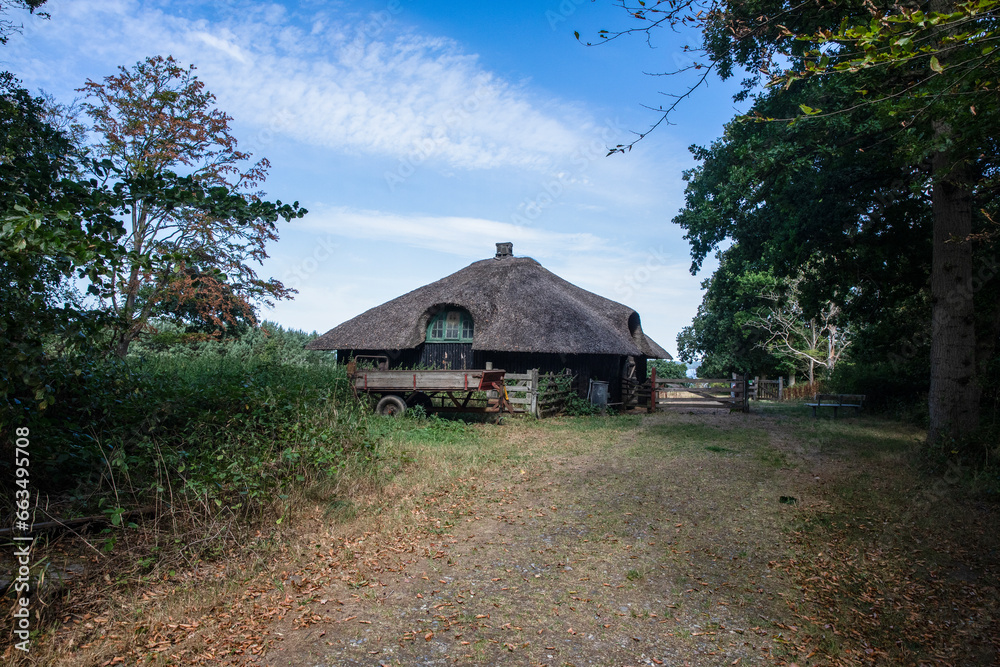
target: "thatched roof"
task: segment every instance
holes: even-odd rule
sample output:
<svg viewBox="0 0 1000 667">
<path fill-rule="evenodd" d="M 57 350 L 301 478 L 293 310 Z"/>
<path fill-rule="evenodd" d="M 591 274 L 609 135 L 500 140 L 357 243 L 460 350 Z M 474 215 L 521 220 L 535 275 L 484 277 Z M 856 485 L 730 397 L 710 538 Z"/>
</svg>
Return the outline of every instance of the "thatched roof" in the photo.
<svg viewBox="0 0 1000 667">
<path fill-rule="evenodd" d="M 642 332 L 638 314 L 633 309 L 582 289 L 558 277 L 529 257 L 513 257 L 507 247 L 500 249 L 496 258 L 479 261 L 444 278 L 371 309 L 323 334 L 308 345 L 308 349 L 397 350 L 413 348 L 424 342 L 427 324 L 433 315 L 449 305 L 467 309 L 474 319 L 474 350 L 578 354 L 601 354 L 628 355 L 671 359 L 670 355 Z"/>
</svg>

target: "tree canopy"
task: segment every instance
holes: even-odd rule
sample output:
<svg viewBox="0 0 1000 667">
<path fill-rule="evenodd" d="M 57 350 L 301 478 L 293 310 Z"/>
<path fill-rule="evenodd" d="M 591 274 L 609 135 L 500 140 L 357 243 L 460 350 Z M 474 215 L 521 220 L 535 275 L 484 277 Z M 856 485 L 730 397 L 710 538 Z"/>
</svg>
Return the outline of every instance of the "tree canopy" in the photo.
<svg viewBox="0 0 1000 667">
<path fill-rule="evenodd" d="M 97 82 L 89 80 L 81 90 L 87 96 L 83 105 L 98 139 L 91 150 L 112 164 L 128 225 L 122 242 L 128 252 L 114 266 L 108 303 L 116 319 L 116 352 L 124 357 L 132 340 L 142 333 L 151 315 L 168 303 L 183 304 L 186 311 L 222 329 L 244 318 L 253 321 L 254 303 L 289 297 L 292 292 L 275 279 L 260 279 L 252 265 L 267 258 L 266 245 L 278 239 L 276 221 L 301 217 L 306 212 L 297 205 L 265 202 L 256 188 L 264 181 L 269 165 L 265 158 L 247 166 L 252 156 L 239 150 L 230 128 L 231 117 L 215 107 L 215 98 L 194 73 L 194 66 L 184 68 L 171 57 L 154 56 Z"/>
<path fill-rule="evenodd" d="M 145 331 L 151 316 L 168 317 L 206 335 L 255 323 L 258 305 L 292 294 L 278 281 L 259 277 L 253 265 L 267 258 L 266 246 L 278 238 L 277 224 L 306 214 L 298 205 L 267 201 L 258 189 L 266 174 L 266 160 L 241 168 L 251 157 L 239 151 L 228 127 L 231 118 L 214 107 L 214 98 L 188 68 L 181 68 L 172 58 L 152 57 L 99 83 L 88 82 L 86 109 L 93 120 L 97 143 L 88 146 L 72 118 L 55 121 L 61 112 L 52 100 L 29 94 L 10 73 L 0 75 L 0 278 L 0 304 L 6 315 L 0 323 L 0 397 L 8 410 L 46 409 L 63 385 L 108 351 L 124 356 L 130 343 Z"/>
<path fill-rule="evenodd" d="M 991 361 L 997 337 L 997 304 L 982 287 L 995 282 L 996 139 L 989 119 L 996 116 L 998 1 L 963 3 L 940 1 L 918 9 L 887 2 L 788 4 L 767 0 L 751 2 L 619 2 L 639 27 L 600 34 L 605 40 L 640 31 L 651 38 L 659 29 L 689 25 L 702 31 L 700 58 L 690 68 L 702 71 L 695 87 L 714 72 L 723 78 L 746 72 L 739 98 L 752 101 L 750 113 L 728 125 L 724 137 L 708 148 L 693 148 L 702 165 L 688 174 L 687 205 L 677 219 L 691 242 L 695 270 L 712 250 L 731 243 L 725 255 L 730 273 L 770 271 L 780 279 L 805 271 L 805 280 L 798 280 L 804 317 L 811 320 L 826 303 L 837 303 L 845 322 L 884 359 L 926 331 L 930 331 L 929 374 L 930 439 L 960 436 L 977 428 L 983 366 Z M 697 337 L 698 320 L 684 336 L 685 349 L 708 354 L 716 343 Z M 725 298 L 707 293 L 702 319 Z M 691 90 L 687 90 L 662 112 L 658 125 Z M 895 324 L 898 313 L 906 313 L 905 323 Z M 862 344 L 852 350 L 864 357 Z"/>
<path fill-rule="evenodd" d="M 3 376 L 0 399 L 19 405 L 32 400 L 45 407 L 52 398 L 53 362 L 60 356 L 93 346 L 101 328 L 108 323 L 101 314 L 85 304 L 72 279 L 87 279 L 91 295 L 106 295 L 108 271 L 117 254 L 117 240 L 124 228 L 115 216 L 113 192 L 82 175 L 69 137 L 47 123 L 44 99 L 30 95 L 9 72 L 0 74 L 0 199 L 0 278 L 5 289 L 0 290 L 0 307 L 5 315 L 0 321 L 0 372 Z"/>
</svg>

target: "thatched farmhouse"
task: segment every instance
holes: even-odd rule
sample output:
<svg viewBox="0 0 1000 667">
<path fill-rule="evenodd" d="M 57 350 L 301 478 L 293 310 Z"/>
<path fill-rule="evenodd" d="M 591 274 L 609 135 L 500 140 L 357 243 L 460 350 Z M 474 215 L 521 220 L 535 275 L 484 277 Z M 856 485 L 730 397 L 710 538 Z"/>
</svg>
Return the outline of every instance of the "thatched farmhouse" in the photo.
<svg viewBox="0 0 1000 667">
<path fill-rule="evenodd" d="M 393 368 L 497 368 L 520 373 L 536 367 L 542 372 L 574 371 L 584 391 L 590 379 L 609 381 L 612 401 L 619 400 L 623 376 L 645 380 L 647 359 L 670 358 L 669 354 L 642 332 L 639 315 L 633 309 L 580 288 L 556 276 L 531 258 L 513 256 L 511 243 L 498 243 L 496 257 L 476 262 L 451 275 L 371 309 L 323 334 L 308 345 L 311 350 L 335 350 L 343 361 L 358 355 L 387 355 Z"/>
</svg>

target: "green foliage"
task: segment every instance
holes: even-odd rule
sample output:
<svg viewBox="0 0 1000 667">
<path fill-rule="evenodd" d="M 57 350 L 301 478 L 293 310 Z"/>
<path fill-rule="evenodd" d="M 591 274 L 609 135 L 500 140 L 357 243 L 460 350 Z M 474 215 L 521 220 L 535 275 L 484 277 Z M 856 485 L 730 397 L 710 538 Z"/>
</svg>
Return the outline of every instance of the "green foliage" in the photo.
<svg viewBox="0 0 1000 667">
<path fill-rule="evenodd" d="M 920 302 L 929 303 L 934 319 L 930 391 L 931 438 L 956 436 L 976 428 L 984 370 L 995 359 L 1000 330 L 996 289 L 998 154 L 993 119 L 1000 111 L 997 82 L 1000 5 L 997 0 L 939 3 L 930 7 L 884 2 L 791 5 L 773 0 L 746 2 L 619 3 L 643 27 L 621 31 L 612 36 L 695 24 L 702 32 L 699 87 L 713 71 L 725 80 L 741 69 L 747 74 L 735 99 L 753 101 L 748 114 L 727 126 L 725 136 L 709 149 L 693 149 L 704 165 L 688 173 L 687 206 L 676 221 L 686 229 L 696 270 L 711 251 L 731 245 L 726 251 L 741 272 L 772 270 L 777 278 L 789 278 L 807 266 L 812 271 L 801 305 L 808 321 L 811 302 L 842 304 L 845 321 L 858 338 L 851 348 L 856 359 L 897 356 L 928 328 L 929 316 L 914 330 L 896 319 L 900 312 L 909 317 Z M 719 365 L 739 363 L 740 333 L 733 328 L 719 336 L 697 322 L 681 343 L 689 349 L 718 357 Z M 714 299 L 699 316 L 708 321 L 725 299 Z M 663 110 L 660 123 L 691 90 Z M 721 320 L 727 328 L 736 319 L 724 313 Z"/>
<path fill-rule="evenodd" d="M 309 335 L 268 325 L 237 341 L 166 345 L 159 349 L 137 349 L 125 360 L 94 361 L 75 383 L 66 386 L 48 410 L 32 412 L 24 423 L 32 429 L 34 485 L 40 492 L 73 499 L 75 511 L 101 510 L 107 499 L 114 498 L 113 511 L 160 502 L 193 507 L 202 512 L 260 517 L 297 490 L 338 475 L 350 464 L 368 465 L 377 458 L 377 434 L 368 429 L 368 416 L 354 399 L 342 367 L 335 366 L 331 355 L 301 350 Z M 11 480 L 9 456 L 0 463 L 4 480 Z"/>
<path fill-rule="evenodd" d="M 239 150 L 229 127 L 231 117 L 215 107 L 215 98 L 194 74 L 194 66 L 183 68 L 171 57 L 153 56 L 98 82 L 88 80 L 80 92 L 86 93 L 83 106 L 92 121 L 96 142 L 91 150 L 112 165 L 111 177 L 121 210 L 130 223 L 119 240 L 126 252 L 113 265 L 113 288 L 108 303 L 115 320 L 115 352 L 123 357 L 154 314 L 171 315 L 194 329 L 218 331 L 242 324 L 255 324 L 255 306 L 292 295 L 278 280 L 259 278 L 253 266 L 267 258 L 267 244 L 278 239 L 277 222 L 301 217 L 307 212 L 296 203 L 266 202 L 258 189 L 265 179 L 269 164 L 265 159 L 245 167 L 251 156 Z"/>
<path fill-rule="evenodd" d="M 832 393 L 865 394 L 865 410 L 895 413 L 913 422 L 926 424 L 927 414 L 925 401 L 929 387 L 927 357 L 922 355 L 917 362 L 905 365 L 884 361 L 876 361 L 867 363 L 851 362 L 840 364 L 825 382 L 824 387 Z"/>
<path fill-rule="evenodd" d="M 105 295 L 108 267 L 117 255 L 116 237 L 121 233 L 121 223 L 113 217 L 113 193 L 81 178 L 74 148 L 67 136 L 47 123 L 44 100 L 30 96 L 9 73 L 0 73 L 0 268 L 0 309 L 4 314 L 0 324 L 0 418 L 5 421 L 32 405 L 43 409 L 50 404 L 75 357 L 93 353 L 100 340 L 100 330 L 107 322 L 101 313 L 86 306 L 75 288 L 74 278 L 88 278 L 92 295 Z M 101 170 L 103 166 L 92 164 L 92 169 Z"/>
<path fill-rule="evenodd" d="M 567 396 L 565 400 L 564 413 L 569 416 L 591 416 L 599 413 L 599 407 L 593 404 L 589 401 L 573 392 Z"/>
<path fill-rule="evenodd" d="M 404 417 L 418 421 L 427 419 L 428 415 L 424 405 L 417 404 L 408 407 L 404 413 Z"/>
<path fill-rule="evenodd" d="M 761 292 L 774 289 L 778 282 L 771 271 L 755 271 L 746 269 L 735 260 L 739 252 L 733 248 L 719 254 L 720 266 L 714 275 L 701 284 L 706 291 L 692 324 L 682 330 L 677 339 L 680 358 L 687 363 L 699 363 L 699 377 L 728 377 L 732 372 L 782 374 L 794 368 L 783 359 L 762 347 L 765 337 L 760 329 L 750 325 L 754 320 L 763 315 L 767 307 Z"/>
<path fill-rule="evenodd" d="M 846 354 L 860 367 L 877 368 L 912 378 L 917 367 L 928 373 L 930 307 L 927 280 L 931 259 L 932 208 L 925 196 L 930 175 L 897 159 L 912 149 L 904 133 L 886 134 L 899 121 L 884 108 L 862 107 L 838 116 L 809 119 L 792 126 L 733 121 L 722 140 L 695 153 L 705 162 L 687 174 L 687 208 L 674 220 L 687 230 L 696 264 L 727 239 L 734 243 L 720 254 L 720 268 L 706 284 L 706 294 L 695 320 L 677 339 L 683 360 L 703 357 L 703 374 L 731 370 L 782 375 L 800 366 L 761 348 L 761 332 L 752 325 L 755 319 L 768 316 L 767 302 L 760 297 L 802 271 L 799 299 L 803 312 L 818 313 L 827 299 L 841 304 L 843 323 L 851 328 L 853 342 Z M 754 109 L 767 117 L 790 114 L 802 100 L 825 99 L 828 105 L 846 104 L 857 89 L 868 85 L 860 78 L 802 81 L 790 90 L 773 90 L 759 97 Z M 984 285 L 996 278 L 984 256 Z M 927 388 L 926 378 L 915 386 Z"/>
<path fill-rule="evenodd" d="M 675 361 L 657 360 L 652 360 L 648 362 L 648 370 L 655 368 L 658 378 L 682 378 L 687 377 L 687 365 L 683 363 Z"/>
</svg>

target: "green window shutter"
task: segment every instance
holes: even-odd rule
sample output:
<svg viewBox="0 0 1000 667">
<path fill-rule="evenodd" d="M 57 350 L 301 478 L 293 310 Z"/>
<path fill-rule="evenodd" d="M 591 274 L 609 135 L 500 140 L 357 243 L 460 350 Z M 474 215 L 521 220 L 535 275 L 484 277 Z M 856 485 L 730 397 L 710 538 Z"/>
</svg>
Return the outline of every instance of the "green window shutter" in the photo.
<svg viewBox="0 0 1000 667">
<path fill-rule="evenodd" d="M 427 342 L 473 342 L 474 330 L 474 324 L 471 315 L 463 310 L 450 309 L 440 312 L 433 316 L 428 325 L 426 337 Z"/>
</svg>

